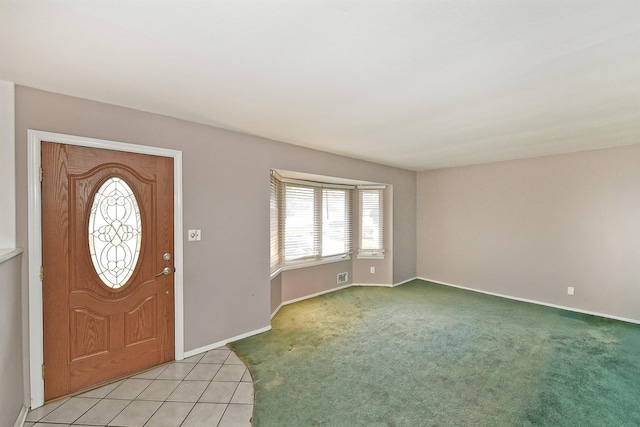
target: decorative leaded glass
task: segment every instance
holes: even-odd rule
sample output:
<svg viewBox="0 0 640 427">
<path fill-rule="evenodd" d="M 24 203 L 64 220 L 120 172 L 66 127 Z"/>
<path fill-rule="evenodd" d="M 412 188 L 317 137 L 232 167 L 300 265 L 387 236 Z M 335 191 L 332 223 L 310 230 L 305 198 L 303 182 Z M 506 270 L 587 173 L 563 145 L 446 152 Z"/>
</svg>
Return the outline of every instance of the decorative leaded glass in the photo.
<svg viewBox="0 0 640 427">
<path fill-rule="evenodd" d="M 140 210 L 135 196 L 131 188 L 123 179 L 116 177 L 111 177 L 104 182 L 95 195 L 89 217 L 88 235 L 89 239 L 89 248 L 94 268 L 104 284 L 113 289 L 121 288 L 128 281 L 136 267 L 141 247 L 142 228 Z"/>
</svg>

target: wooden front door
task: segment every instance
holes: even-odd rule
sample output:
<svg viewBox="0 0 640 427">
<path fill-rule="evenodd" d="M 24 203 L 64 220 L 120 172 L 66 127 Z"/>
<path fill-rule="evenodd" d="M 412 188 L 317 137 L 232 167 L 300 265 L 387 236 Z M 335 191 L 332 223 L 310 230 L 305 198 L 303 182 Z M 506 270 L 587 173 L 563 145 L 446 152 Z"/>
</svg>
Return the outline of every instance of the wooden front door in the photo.
<svg viewBox="0 0 640 427">
<path fill-rule="evenodd" d="M 44 355 L 45 400 L 49 400 L 174 359 L 174 334 L 173 159 L 155 156 L 44 142 L 42 146 L 42 211 Z"/>
</svg>

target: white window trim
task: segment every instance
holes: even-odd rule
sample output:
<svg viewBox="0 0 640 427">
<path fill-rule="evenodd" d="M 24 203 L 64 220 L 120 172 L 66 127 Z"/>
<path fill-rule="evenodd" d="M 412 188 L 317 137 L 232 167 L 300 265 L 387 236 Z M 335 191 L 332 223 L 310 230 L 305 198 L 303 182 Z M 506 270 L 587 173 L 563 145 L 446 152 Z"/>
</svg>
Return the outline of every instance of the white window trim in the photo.
<svg viewBox="0 0 640 427">
<path fill-rule="evenodd" d="M 368 190 L 380 189 L 381 190 L 386 190 L 387 186 L 388 185 L 381 184 L 377 184 L 375 185 L 359 185 L 356 187 L 357 189 Z"/>
<path fill-rule="evenodd" d="M 305 186 L 312 187 L 326 188 L 333 189 L 349 189 L 353 190 L 357 187 L 352 185 L 337 184 L 317 182 L 313 181 L 309 181 L 287 178 L 282 177 L 274 171 L 274 176 L 283 183 Z"/>
<path fill-rule="evenodd" d="M 291 261 L 286 264 L 278 266 L 279 267 L 270 274 L 270 279 L 277 277 L 281 272 L 298 269 L 333 263 L 342 262 L 346 261 L 351 260 L 351 256 L 348 254 L 344 255 L 340 255 L 327 257 L 320 259 L 307 260 Z"/>
<path fill-rule="evenodd" d="M 380 260 L 385 259 L 385 253 L 384 251 L 379 251 L 375 252 L 371 251 L 366 252 L 359 252 L 357 255 L 357 259 L 376 259 Z M 381 252 L 381 254 L 377 253 Z"/>
</svg>

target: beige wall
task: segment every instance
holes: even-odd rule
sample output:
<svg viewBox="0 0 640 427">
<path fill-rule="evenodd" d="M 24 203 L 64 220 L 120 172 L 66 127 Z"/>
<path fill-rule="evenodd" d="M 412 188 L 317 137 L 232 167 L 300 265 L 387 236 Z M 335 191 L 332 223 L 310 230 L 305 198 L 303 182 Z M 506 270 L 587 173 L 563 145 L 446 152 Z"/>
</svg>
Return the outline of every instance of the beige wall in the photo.
<svg viewBox="0 0 640 427">
<path fill-rule="evenodd" d="M 0 335 L 1 339 L 0 354 L 0 426 L 13 426 L 23 406 L 23 400 L 22 347 L 23 343 L 22 328 L 22 304 L 21 281 L 20 273 L 22 256 L 18 255 L 0 263 L 0 289 L 2 293 L 0 300 Z"/>
<path fill-rule="evenodd" d="M 31 129 L 181 150 L 183 154 L 183 183 L 184 229 L 198 228 L 202 229 L 202 242 L 184 242 L 185 351 L 192 350 L 267 326 L 270 321 L 271 305 L 269 271 L 269 171 L 274 168 L 392 184 L 395 190 L 394 244 L 393 277 L 397 282 L 415 277 L 415 173 L 408 171 L 352 159 L 158 115 L 37 90 L 17 85 L 16 90 L 16 175 L 17 197 L 17 238 L 19 247 L 27 248 L 27 130 Z M 27 262 L 23 262 L 23 294 L 27 297 Z"/>
<path fill-rule="evenodd" d="M 417 185 L 418 240 L 417 245 L 417 275 L 421 277 L 495 293 L 611 315 L 640 321 L 640 165 L 640 144 L 625 147 L 424 172 L 418 174 Z M 575 296 L 566 295 L 568 286 L 575 287 Z"/>
<path fill-rule="evenodd" d="M 282 302 L 287 302 L 292 300 L 319 293 L 352 283 L 352 265 L 351 261 L 344 261 L 291 270 L 284 271 L 280 274 L 281 278 L 281 294 Z M 342 285 L 337 285 L 337 275 L 344 272 L 348 272 L 348 282 Z"/>
</svg>

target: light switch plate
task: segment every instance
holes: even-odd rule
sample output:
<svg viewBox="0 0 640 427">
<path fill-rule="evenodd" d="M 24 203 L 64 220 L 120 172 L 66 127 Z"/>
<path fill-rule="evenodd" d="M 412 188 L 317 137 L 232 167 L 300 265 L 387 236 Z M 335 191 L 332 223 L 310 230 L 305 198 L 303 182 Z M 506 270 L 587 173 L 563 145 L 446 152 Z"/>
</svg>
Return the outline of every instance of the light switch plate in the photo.
<svg viewBox="0 0 640 427">
<path fill-rule="evenodd" d="M 199 229 L 191 229 L 189 230 L 188 231 L 188 241 L 200 241 L 201 239 L 201 230 Z"/>
</svg>

